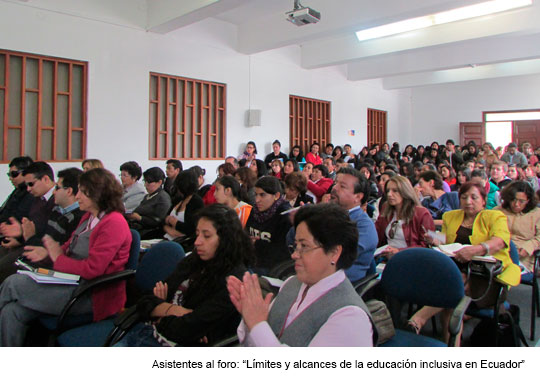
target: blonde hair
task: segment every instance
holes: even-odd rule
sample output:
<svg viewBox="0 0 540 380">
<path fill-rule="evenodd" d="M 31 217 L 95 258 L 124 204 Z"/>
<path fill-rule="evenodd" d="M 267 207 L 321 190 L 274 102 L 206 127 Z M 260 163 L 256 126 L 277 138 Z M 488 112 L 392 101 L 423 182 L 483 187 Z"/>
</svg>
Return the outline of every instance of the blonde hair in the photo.
<svg viewBox="0 0 540 380">
<path fill-rule="evenodd" d="M 399 175 L 389 178 L 385 185 L 384 190 L 386 194 L 389 183 L 395 183 L 398 192 L 403 199 L 400 211 L 400 215 L 396 215 L 396 217 L 402 220 L 406 223 L 408 223 L 413 219 L 416 206 L 420 206 L 420 202 L 409 180 L 405 177 Z M 388 219 L 392 218 L 393 214 L 397 212 L 395 207 L 386 202 L 381 213 L 382 216 Z"/>
<path fill-rule="evenodd" d="M 84 165 L 88 163 L 91 167 L 91 169 L 102 168 L 104 168 L 104 166 L 102 162 L 98 159 L 87 159 L 83 160 L 81 165 L 84 169 Z"/>
</svg>

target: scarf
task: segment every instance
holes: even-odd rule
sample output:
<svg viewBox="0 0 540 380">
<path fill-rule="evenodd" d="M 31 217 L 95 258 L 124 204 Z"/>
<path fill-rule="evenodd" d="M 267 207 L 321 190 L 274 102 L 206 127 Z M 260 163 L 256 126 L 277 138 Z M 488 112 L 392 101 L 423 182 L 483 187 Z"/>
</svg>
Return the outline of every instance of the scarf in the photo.
<svg viewBox="0 0 540 380">
<path fill-rule="evenodd" d="M 281 197 L 273 203 L 271 207 L 261 213 L 256 206 L 252 209 L 252 213 L 254 218 L 257 223 L 264 223 L 270 219 L 272 217 L 273 217 L 279 207 L 287 201 Z"/>
</svg>

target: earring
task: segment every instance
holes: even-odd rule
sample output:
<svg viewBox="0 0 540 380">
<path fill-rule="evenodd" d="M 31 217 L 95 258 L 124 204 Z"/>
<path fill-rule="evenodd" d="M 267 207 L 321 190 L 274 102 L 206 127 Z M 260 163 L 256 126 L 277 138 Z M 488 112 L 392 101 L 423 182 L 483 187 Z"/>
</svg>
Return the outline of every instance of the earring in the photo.
<svg viewBox="0 0 540 380">
<path fill-rule="evenodd" d="M 331 265 L 335 265 L 335 262 L 333 261 L 332 260 Z"/>
</svg>

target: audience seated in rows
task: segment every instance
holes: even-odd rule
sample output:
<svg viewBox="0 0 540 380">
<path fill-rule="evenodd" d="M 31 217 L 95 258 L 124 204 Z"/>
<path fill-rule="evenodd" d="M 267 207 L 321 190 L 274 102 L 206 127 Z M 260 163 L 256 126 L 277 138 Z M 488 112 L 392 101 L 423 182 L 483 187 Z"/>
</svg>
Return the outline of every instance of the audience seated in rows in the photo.
<svg viewBox="0 0 540 380">
<path fill-rule="evenodd" d="M 112 173 L 102 169 L 93 169 L 81 175 L 79 191 L 76 198 L 82 211 L 86 212 L 77 228 L 67 242 L 61 245 L 48 236 L 43 239 L 45 249 L 28 251 L 25 256 L 32 261 L 39 262 L 47 257 L 52 261 L 54 270 L 80 275 L 83 280 L 90 280 L 98 276 L 114 273 L 123 270 L 128 259 L 132 236 L 127 223 L 123 215 L 122 188 Z M 0 345 L 5 346 L 22 346 L 29 324 L 43 314 L 58 315 L 77 288 L 72 286 L 45 284 L 39 284 L 30 277 L 23 274 L 13 274 L 4 281 L 0 287 Z M 123 282 L 96 289 L 75 305 L 72 310 L 74 315 L 91 313 L 95 322 L 116 313 L 123 307 L 126 299 L 125 284 Z M 37 189 L 48 185 L 52 175 L 49 173 L 46 180 L 35 177 L 30 187 Z M 28 185 L 33 172 L 24 177 Z"/>
</svg>

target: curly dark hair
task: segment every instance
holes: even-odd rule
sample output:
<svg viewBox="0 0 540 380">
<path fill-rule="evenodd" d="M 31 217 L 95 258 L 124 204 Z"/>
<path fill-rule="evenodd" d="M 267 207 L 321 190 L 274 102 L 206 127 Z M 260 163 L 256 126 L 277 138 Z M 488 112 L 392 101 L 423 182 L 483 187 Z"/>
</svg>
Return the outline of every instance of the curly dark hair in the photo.
<svg viewBox="0 0 540 380">
<path fill-rule="evenodd" d="M 535 209 L 536 207 L 536 202 L 534 190 L 530 184 L 524 181 L 513 181 L 504 187 L 501 193 L 502 207 L 507 210 L 512 211 L 511 206 L 511 202 L 515 200 L 516 193 L 521 192 L 525 193 L 528 200 L 527 204 L 522 212 L 527 213 Z"/>
<path fill-rule="evenodd" d="M 98 208 L 100 212 L 111 213 L 109 212 L 117 211 L 123 213 L 125 210 L 122 200 L 123 194 L 123 189 L 121 185 L 110 171 L 102 168 L 95 168 L 83 173 L 80 177 L 79 182 L 79 190 L 94 202 Z"/>
<path fill-rule="evenodd" d="M 215 229 L 219 238 L 219 243 L 214 256 L 211 260 L 205 261 L 200 258 L 195 247 L 192 254 L 188 256 L 181 262 L 182 272 L 187 273 L 187 276 L 191 282 L 185 294 L 186 304 L 191 296 L 200 292 L 207 288 L 212 288 L 217 283 L 226 281 L 225 276 L 229 273 L 236 267 L 243 264 L 247 269 L 254 261 L 254 249 L 249 235 L 245 232 L 235 211 L 224 205 L 216 203 L 202 209 L 197 213 L 197 224 L 202 218 L 210 221 Z"/>
</svg>

